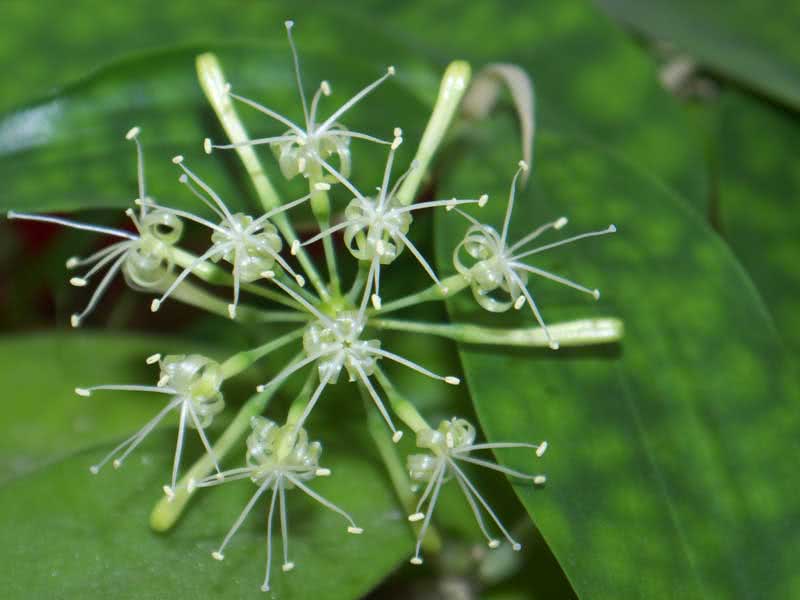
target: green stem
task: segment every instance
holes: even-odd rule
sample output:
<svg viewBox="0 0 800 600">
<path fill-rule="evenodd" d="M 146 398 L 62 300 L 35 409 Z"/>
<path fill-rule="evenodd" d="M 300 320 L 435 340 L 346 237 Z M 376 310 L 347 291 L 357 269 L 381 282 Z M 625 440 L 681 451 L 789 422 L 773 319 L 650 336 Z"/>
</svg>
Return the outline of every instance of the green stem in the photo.
<svg viewBox="0 0 800 600">
<path fill-rule="evenodd" d="M 311 195 L 311 208 L 321 231 L 327 230 L 330 226 L 330 203 L 328 191 L 317 189 L 317 184 L 324 184 L 325 182 L 320 163 L 312 161 L 308 164 L 309 174 L 308 182 Z M 330 282 L 331 293 L 335 296 L 340 296 L 340 282 L 332 236 L 328 235 L 322 240 Z"/>
<path fill-rule="evenodd" d="M 207 292 L 207 291 L 184 280 L 171 294 L 172 298 L 223 317 L 229 320 L 228 303 Z M 236 321 L 244 324 L 263 323 L 275 323 L 308 322 L 308 317 L 305 312 L 267 311 L 240 304 L 237 308 Z M 165 290 L 168 284 L 166 284 L 160 289 Z"/>
<path fill-rule="evenodd" d="M 171 259 L 176 265 L 185 269 L 192 266 L 192 274 L 203 281 L 212 285 L 230 286 L 234 283 L 232 275 L 215 264 L 205 261 L 195 264 L 196 256 L 191 253 L 176 247 L 172 247 L 167 258 Z M 275 292 L 253 283 L 241 283 L 241 289 L 297 310 L 301 310 L 298 304 L 293 300 L 280 293 Z"/>
<path fill-rule="evenodd" d="M 441 281 L 442 285 L 447 291 L 446 294 L 439 285 L 435 284 L 424 290 L 384 304 L 380 310 L 371 309 L 367 311 L 368 315 L 385 314 L 407 307 L 430 301 L 441 300 L 451 297 L 464 289 L 469 285 L 469 281 L 463 275 L 457 274 L 446 278 Z"/>
<path fill-rule="evenodd" d="M 250 177 L 265 212 L 281 206 L 280 198 L 265 172 L 261 163 L 251 145 L 247 145 L 250 139 L 226 90 L 227 81 L 216 56 L 212 53 L 203 53 L 196 58 L 196 65 L 199 82 L 231 142 L 237 145 L 236 150 Z M 314 266 L 304 249 L 300 247 L 297 254 L 297 258 L 310 281 L 324 300 L 328 298 L 328 292 Z M 284 213 L 278 213 L 271 218 L 290 245 L 298 238 Z"/>
<path fill-rule="evenodd" d="M 415 433 L 431 428 L 413 404 L 402 395 L 394 386 L 380 367 L 376 366 L 375 371 L 376 378 L 386 393 L 394 413 Z"/>
<path fill-rule="evenodd" d="M 464 343 L 487 345 L 498 345 L 532 347 L 548 347 L 549 341 L 543 329 L 539 327 L 507 329 L 501 328 L 493 328 L 461 323 L 442 324 L 400 320 L 371 318 L 368 325 L 376 328 L 434 335 L 443 337 Z M 618 318 L 595 318 L 571 321 L 548 325 L 552 339 L 558 342 L 561 347 L 576 347 L 617 342 L 622 338 L 624 331 L 624 323 Z"/>
<path fill-rule="evenodd" d="M 316 369 L 312 369 L 302 389 L 290 406 L 287 416 L 286 423 L 297 423 L 298 419 L 303 413 L 310 399 L 316 377 L 317 371 Z"/>
<path fill-rule="evenodd" d="M 214 469 L 214 463 L 209 454 L 204 454 L 184 475 L 176 487 L 174 497 L 170 499 L 165 497 L 158 501 L 150 515 L 150 525 L 153 530 L 160 532 L 164 532 L 170 529 L 181 515 L 188 502 L 197 489 L 188 487 L 191 481 L 197 481 L 210 475 Z M 251 397 L 242 407 L 239 412 L 214 445 L 212 449 L 218 461 L 222 461 L 234 445 L 241 440 L 250 429 L 250 420 L 264 411 L 275 391 L 274 389 L 268 389 Z"/>
<path fill-rule="evenodd" d="M 419 146 L 414 160 L 418 163 L 418 167 L 411 171 L 399 189 L 396 197 L 400 203 L 408 206 L 415 198 L 422 179 L 426 175 L 432 159 L 457 111 L 471 78 L 471 68 L 468 62 L 460 61 L 454 61 L 447 67 L 440 86 L 439 94 L 430 119 L 427 125 Z"/>
<path fill-rule="evenodd" d="M 237 375 L 268 354 L 276 350 L 292 341 L 301 337 L 305 331 L 305 327 L 301 327 L 271 341 L 255 348 L 237 353 L 230 357 L 221 364 L 221 368 L 224 379 L 228 379 Z"/>
<path fill-rule="evenodd" d="M 348 302 L 355 304 L 357 298 L 365 284 L 369 269 L 369 261 L 359 261 L 359 265 L 357 273 L 350 290 L 348 291 L 347 296 Z"/>
<path fill-rule="evenodd" d="M 416 509 L 416 503 L 411 484 L 405 467 L 400 458 L 397 445 L 389 437 L 385 424 L 379 414 L 369 406 L 371 399 L 367 398 L 363 386 L 359 386 L 366 409 L 368 430 L 377 448 L 379 454 L 386 468 L 396 494 L 406 514 L 412 514 Z M 422 543 L 426 553 L 438 553 L 441 549 L 442 544 L 440 536 L 432 522 Z M 421 523 L 410 523 L 414 536 L 418 535 Z"/>
</svg>

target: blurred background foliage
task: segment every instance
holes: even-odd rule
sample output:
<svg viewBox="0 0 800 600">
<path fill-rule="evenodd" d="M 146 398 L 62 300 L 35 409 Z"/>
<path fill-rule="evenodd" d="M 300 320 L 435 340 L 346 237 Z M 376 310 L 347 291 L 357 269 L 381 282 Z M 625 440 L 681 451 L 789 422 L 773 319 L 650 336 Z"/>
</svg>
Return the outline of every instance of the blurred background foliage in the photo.
<svg viewBox="0 0 800 600">
<path fill-rule="evenodd" d="M 518 63 L 530 73 L 536 90 L 537 130 L 533 176 L 518 208 L 518 232 L 565 211 L 581 230 L 618 223 L 619 238 L 559 254 L 555 263 L 604 290 L 598 307 L 558 291 L 543 296 L 551 320 L 603 314 L 625 317 L 628 337 L 614 349 L 547 353 L 460 351 L 472 401 L 488 439 L 550 438 L 554 452 L 543 464 L 550 480 L 545 491 L 486 484 L 528 545 L 522 555 L 487 554 L 473 544 L 477 533 L 458 494 L 445 494 L 442 527 L 453 541 L 434 565 L 421 571 L 402 567 L 412 546 L 369 442 L 353 432 L 353 445 L 335 442 L 342 429 L 330 416 L 322 428 L 331 459 L 344 455 L 342 471 L 372 482 L 366 493 L 333 478 L 325 493 L 350 499 L 354 510 L 384 535 L 382 541 L 341 546 L 324 521 L 297 530 L 300 572 L 281 584 L 281 597 L 353 597 L 544 598 L 788 598 L 800 595 L 793 557 L 800 554 L 799 506 L 795 498 L 798 432 L 796 358 L 800 348 L 800 213 L 794 207 L 800 184 L 800 9 L 795 2 L 612 0 L 425 2 L 142 1 L 125 3 L 4 0 L 0 10 L 0 210 L 83 211 L 80 219 L 115 224 L 134 191 L 133 151 L 122 137 L 132 124 L 142 125 L 150 188 L 159 199 L 185 203 L 167 158 L 180 151 L 234 204 L 253 207 L 253 195 L 233 157 L 202 158 L 201 138 L 221 135 L 195 81 L 193 59 L 200 51 L 216 50 L 237 90 L 293 116 L 296 102 L 282 22 L 294 17 L 307 87 L 329 78 L 339 100 L 394 63 L 400 76 L 346 120 L 349 126 L 380 135 L 401 124 L 411 151 L 424 125 L 443 68 L 452 59 Z M 204 496 L 171 537 L 149 534 L 145 519 L 161 483 L 155 466 L 167 460 L 168 438 L 147 444 L 139 464 L 96 480 L 84 476 L 85 465 L 149 414 L 153 405 L 132 394 L 98 403 L 77 402 L 70 390 L 80 383 L 147 379 L 141 360 L 157 346 L 175 350 L 203 347 L 215 358 L 263 338 L 269 331 L 236 329 L 173 303 L 152 316 L 140 296 L 115 285 L 85 332 L 64 331 L 69 316 L 87 295 L 66 285 L 64 259 L 94 248 L 97 241 L 78 232 L 0 221 L 0 378 L 5 385 L 0 435 L 0 522 L 6 543 L 0 552 L 4 597 L 246 597 L 256 589 L 264 525 L 255 522 L 240 541 L 245 550 L 222 565 L 208 564 L 207 553 L 232 519 L 246 492 Z M 493 120 L 459 126 L 425 193 L 461 196 L 478 188 L 502 199 L 520 151 L 510 103 L 505 98 Z M 473 411 L 466 399 L 396 373 L 428 416 Z M 399 335 L 395 345 L 440 371 L 460 369 L 448 343 L 419 344 Z M 462 224 L 421 217 L 416 237 L 435 237 L 442 271 Z M 384 157 L 357 152 L 359 186 L 369 186 Z M 477 318 L 465 303 L 452 302 L 448 318 Z M 431 307 L 420 318 L 447 319 L 441 308 Z M 232 390 L 243 400 L 255 379 Z M 264 129 L 246 114 L 254 134 Z"/>
</svg>

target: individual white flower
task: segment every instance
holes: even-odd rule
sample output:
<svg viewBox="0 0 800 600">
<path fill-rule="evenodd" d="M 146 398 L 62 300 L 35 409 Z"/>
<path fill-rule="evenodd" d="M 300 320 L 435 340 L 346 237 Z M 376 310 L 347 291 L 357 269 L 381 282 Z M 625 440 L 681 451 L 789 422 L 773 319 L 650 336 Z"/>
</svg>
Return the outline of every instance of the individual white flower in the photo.
<svg viewBox="0 0 800 600">
<path fill-rule="evenodd" d="M 498 233 L 493 227 L 481 223 L 466 213 L 457 211 L 472 223 L 465 236 L 453 252 L 453 259 L 456 270 L 469 279 L 474 297 L 482 307 L 491 312 L 504 312 L 511 308 L 520 309 L 527 302 L 535 317 L 547 336 L 551 348 L 557 349 L 559 345 L 552 337 L 527 286 L 529 274 L 537 275 L 578 290 L 599 299 L 600 293 L 598 289 L 590 289 L 563 277 L 525 263 L 522 259 L 581 239 L 615 232 L 617 228 L 613 224 L 604 230 L 585 233 L 527 250 L 522 248 L 550 229 L 559 230 L 567 224 L 567 217 L 561 217 L 534 230 L 515 243 L 509 245 L 508 238 L 509 226 L 514 204 L 517 179 L 521 173 L 529 168 L 524 161 L 520 161 L 518 169 L 512 181 L 502 232 Z M 461 259 L 462 252 L 467 255 L 470 265 Z"/>
<path fill-rule="evenodd" d="M 319 382 L 297 423 L 298 427 L 302 426 L 317 402 L 326 386 L 337 382 L 339 375 L 344 367 L 350 382 L 359 381 L 368 392 L 391 431 L 395 442 L 401 440 L 402 432 L 396 428 L 384 404 L 369 378 L 373 375 L 378 360 L 384 358 L 412 369 L 426 376 L 457 386 L 461 381 L 456 377 L 438 375 L 410 360 L 381 348 L 380 339 L 361 339 L 367 324 L 365 312 L 370 289 L 365 289 L 359 310 L 340 309 L 332 316 L 326 315 L 289 287 L 274 278 L 274 273 L 267 272 L 263 275 L 272 281 L 317 319 L 309 323 L 303 337 L 303 354 L 299 359 L 291 363 L 266 384 L 258 386 L 257 390 L 261 392 L 267 388 L 280 385 L 286 378 L 309 364 L 316 363 Z"/>
<path fill-rule="evenodd" d="M 252 432 L 247 440 L 246 466 L 223 472 L 221 478 L 214 476 L 189 484 L 190 488 L 212 486 L 240 479 L 250 479 L 258 488 L 232 526 L 219 547 L 212 555 L 217 560 L 223 560 L 225 548 L 261 496 L 268 490 L 272 490 L 267 519 L 267 553 L 265 578 L 261 590 L 269 591 L 272 550 L 272 538 L 273 520 L 277 503 L 279 512 L 283 552 L 282 571 L 291 571 L 296 565 L 289 558 L 287 516 L 285 491 L 297 488 L 328 509 L 342 516 L 348 522 L 347 533 L 361 534 L 363 529 L 358 527 L 350 515 L 310 488 L 305 483 L 316 477 L 330 475 L 330 470 L 319 466 L 319 459 L 322 448 L 318 441 L 309 442 L 306 430 L 293 424 L 279 425 L 262 417 L 253 417 L 251 421 Z"/>
<path fill-rule="evenodd" d="M 130 208 L 125 211 L 135 227 L 136 233 L 119 229 L 82 223 L 57 217 L 8 211 L 8 218 L 53 223 L 76 229 L 106 234 L 120 240 L 84 258 L 72 257 L 65 262 L 68 269 L 91 266 L 83 275 L 70 278 L 70 283 L 77 287 L 85 287 L 95 275 L 107 269 L 84 310 L 71 316 L 72 327 L 78 327 L 87 315 L 94 310 L 117 273 L 122 270 L 127 283 L 135 289 L 149 290 L 157 287 L 167 280 L 174 266 L 169 250 L 181 237 L 183 225 L 177 215 L 161 210 L 147 210 L 151 202 L 146 195 L 144 172 L 143 152 L 138 137 L 141 129 L 134 127 L 125 136 L 136 144 L 138 169 L 138 214 Z"/>
<path fill-rule="evenodd" d="M 271 210 L 257 218 L 239 212 L 232 213 L 217 193 L 184 164 L 184 158 L 179 155 L 172 159 L 184 172 L 178 180 L 191 190 L 221 221 L 217 224 L 189 212 L 158 205 L 151 201 L 143 202 L 144 206 L 198 223 L 211 230 L 212 246 L 185 268 L 158 299 L 152 300 L 151 311 L 157 311 L 163 302 L 203 261 L 210 260 L 216 262 L 223 260 L 232 265 L 233 287 L 233 301 L 227 306 L 231 319 L 236 316 L 242 282 L 252 282 L 260 278 L 263 271 L 271 269 L 276 262 L 295 279 L 299 286 L 304 285 L 304 278 L 293 270 L 280 255 L 282 240 L 276 228 L 269 220 L 272 216 L 290 209 L 308 200 L 310 194 Z"/>
<path fill-rule="evenodd" d="M 330 96 L 331 88 L 327 81 L 323 81 L 313 97 L 309 109 L 303 88 L 300 73 L 298 56 L 291 33 L 294 21 L 286 21 L 285 24 L 293 58 L 296 79 L 305 119 L 305 129 L 278 113 L 256 102 L 231 92 L 230 84 L 226 84 L 226 91 L 230 97 L 259 111 L 289 128 L 283 135 L 256 139 L 237 144 L 215 145 L 207 138 L 203 144 L 207 153 L 211 153 L 213 149 L 227 149 L 239 146 L 251 146 L 269 144 L 278 160 L 281 171 L 289 180 L 300 173 L 306 177 L 310 175 L 309 167 L 314 164 L 326 166 L 325 159 L 335 154 L 338 158 L 339 168 L 345 177 L 349 176 L 351 165 L 349 145 L 351 139 L 356 138 L 378 143 L 388 144 L 388 142 L 366 134 L 350 131 L 337 121 L 341 117 L 363 98 L 396 72 L 393 66 L 388 67 L 386 74 L 360 91 L 322 122 L 317 123 L 317 110 L 321 95 Z"/>
<path fill-rule="evenodd" d="M 397 201 L 395 194 L 406 176 L 415 168 L 415 164 L 389 188 L 389 183 L 395 152 L 402 142 L 402 131 L 398 127 L 394 131 L 395 138 L 391 145 L 382 181 L 376 197 L 365 197 L 348 181 L 345 175 L 326 164 L 327 170 L 355 196 L 346 208 L 342 222 L 319 233 L 302 244 L 296 241 L 291 249 L 294 254 L 299 246 L 313 243 L 342 229 L 346 247 L 356 259 L 370 263 L 366 287 L 374 292 L 371 297 L 374 308 L 380 308 L 380 266 L 391 264 L 400 254 L 406 246 L 434 282 L 447 292 L 429 263 L 407 236 L 412 220 L 412 211 L 435 207 L 445 207 L 448 211 L 459 205 L 476 204 L 482 207 L 489 199 L 485 194 L 478 199 L 459 200 L 455 198 L 404 205 Z"/>
<path fill-rule="evenodd" d="M 76 393 L 82 396 L 89 396 L 96 391 L 105 390 L 140 391 L 160 393 L 172 396 L 164 408 L 138 431 L 115 448 L 98 463 L 89 468 L 94 475 L 111 459 L 114 468 L 120 468 L 124 461 L 169 412 L 175 410 L 179 412 L 178 432 L 174 456 L 171 483 L 162 487 L 169 498 L 174 496 L 181 459 L 186 426 L 195 429 L 219 475 L 220 471 L 215 454 L 204 431 L 224 408 L 224 401 L 220 389 L 224 377 L 219 364 L 202 355 L 170 355 L 162 358 L 158 353 L 147 358 L 148 365 L 158 363 L 160 367 L 160 377 L 156 386 L 136 385 L 102 385 L 85 388 L 76 388 Z"/>
<path fill-rule="evenodd" d="M 414 513 L 407 518 L 412 522 L 423 521 L 418 536 L 415 553 L 410 562 L 416 565 L 422 564 L 421 545 L 430 522 L 442 485 L 452 479 L 456 480 L 463 493 L 490 548 L 497 548 L 501 542 L 489 534 L 481 512 L 481 507 L 496 525 L 515 551 L 521 550 L 521 545 L 514 540 L 490 506 L 469 479 L 457 462 L 462 461 L 497 471 L 516 478 L 532 481 L 539 486 L 546 481 L 545 475 L 530 475 L 472 456 L 472 452 L 485 450 L 507 448 L 529 448 L 534 450 L 537 457 L 542 457 L 547 447 L 546 441 L 538 445 L 523 443 L 474 443 L 476 430 L 466 419 L 454 418 L 442 421 L 436 430 L 426 429 L 417 432 L 417 447 L 429 450 L 431 454 L 415 454 L 408 457 L 408 469 L 413 482 L 427 483 Z M 427 509 L 421 511 L 427 502 Z"/>
</svg>

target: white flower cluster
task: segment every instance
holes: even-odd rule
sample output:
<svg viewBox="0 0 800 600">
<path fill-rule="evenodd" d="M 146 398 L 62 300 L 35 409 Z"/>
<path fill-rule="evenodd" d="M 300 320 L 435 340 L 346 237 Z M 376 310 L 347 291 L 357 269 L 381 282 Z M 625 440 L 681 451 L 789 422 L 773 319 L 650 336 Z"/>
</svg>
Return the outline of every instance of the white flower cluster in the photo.
<svg viewBox="0 0 800 600">
<path fill-rule="evenodd" d="M 180 171 L 179 179 L 200 202 L 198 214 L 168 206 L 147 195 L 139 127 L 134 127 L 126 136 L 137 145 L 139 194 L 127 212 L 136 232 L 78 223 L 57 217 L 11 212 L 9 218 L 47 221 L 109 235 L 120 240 L 85 258 L 69 258 L 67 268 L 91 267 L 69 282 L 84 287 L 105 268 L 86 308 L 71 319 L 76 328 L 97 305 L 120 269 L 130 287 L 156 295 L 150 306 L 156 312 L 169 297 L 238 320 L 253 314 L 265 321 L 294 325 L 290 332 L 219 362 L 198 355 L 150 356 L 146 363 L 160 366 L 156 385 L 102 385 L 75 390 L 84 397 L 103 390 L 129 390 L 167 394 L 165 406 L 133 436 L 123 442 L 90 469 L 96 474 L 109 460 L 116 469 L 170 412 L 178 412 L 178 431 L 170 483 L 164 486 L 166 506 L 180 504 L 198 489 L 249 478 L 258 488 L 213 555 L 217 560 L 258 499 L 269 490 L 266 573 L 262 589 L 269 590 L 273 519 L 276 509 L 280 516 L 284 572 L 293 569 L 287 537 L 285 492 L 296 488 L 346 520 L 349 534 L 363 533 L 350 515 L 308 487 L 312 479 L 332 473 L 319 465 L 321 443 L 310 441 L 305 427 L 327 387 L 338 383 L 343 373 L 372 401 L 397 444 L 404 432 L 395 419 L 416 433 L 416 446 L 427 453 L 408 456 L 409 489 L 425 485 L 415 507 L 408 506 L 418 537 L 412 564 L 422 564 L 421 550 L 442 485 L 453 478 L 458 483 L 491 549 L 500 545 L 483 520 L 486 514 L 516 551 L 520 548 L 458 462 L 489 468 L 518 479 L 544 484 L 544 476 L 526 474 L 497 465 L 472 453 L 502 448 L 532 448 L 536 457 L 543 455 L 547 443 L 475 443 L 476 429 L 464 419 L 454 418 L 431 428 L 413 405 L 392 386 L 380 365 L 387 360 L 448 384 L 459 385 L 459 377 L 440 375 L 386 348 L 379 335 L 383 329 L 418 330 L 384 318 L 387 313 L 425 301 L 440 300 L 470 288 L 479 305 L 492 313 L 529 305 L 551 348 L 558 348 L 558 341 L 546 326 L 527 286 L 529 275 L 538 275 L 598 297 L 600 293 L 521 261 L 533 254 L 583 238 L 613 231 L 613 227 L 527 250 L 522 248 L 548 230 L 563 228 L 566 218 L 543 225 L 513 244 L 507 241 L 517 178 L 528 166 L 521 162 L 513 181 L 501 234 L 461 209 L 468 205 L 483 207 L 489 198 L 484 193 L 470 199 L 453 198 L 411 203 L 417 190 L 403 187 L 419 169 L 425 169 L 430 158 L 420 153 L 402 176 L 391 182 L 396 151 L 403 141 L 401 128 L 394 128 L 391 141 L 348 130 L 339 119 L 396 72 L 393 66 L 319 123 L 320 102 L 332 92 L 329 82 L 323 81 L 307 106 L 291 31 L 292 23 L 287 24 L 305 127 L 233 91 L 225 80 L 215 101 L 229 107 L 220 117 L 226 126 L 237 118 L 233 105 L 238 103 L 263 113 L 286 130 L 276 136 L 252 139 L 233 136 L 229 145 L 203 141 L 206 153 L 228 148 L 252 158 L 253 146 L 269 145 L 285 178 L 301 175 L 308 181 L 308 194 L 290 201 L 265 202 L 262 214 L 236 212 L 178 156 L 172 160 Z M 310 371 L 282 426 L 257 414 L 235 419 L 225 434 L 247 438 L 245 466 L 224 471 L 219 467 L 228 446 L 218 452 L 206 432 L 225 405 L 221 389 L 226 381 L 275 350 L 291 344 L 299 344 L 295 358 L 256 391 L 254 406 L 262 408 L 285 380 L 301 369 Z M 455 209 L 471 223 L 453 256 L 457 274 L 442 280 L 408 235 L 415 210 Z M 382 273 L 407 249 L 434 285 L 384 304 L 380 284 Z M 352 139 L 389 147 L 386 165 L 376 193 L 365 194 L 352 183 Z M 181 478 L 181 458 L 186 427 L 196 431 L 208 455 Z M 210 246 L 196 256 L 177 245 L 188 222 L 203 227 L 210 233 Z M 310 206 L 320 225 L 319 232 L 301 241 L 287 217 L 304 205 Z M 337 267 L 343 249 L 358 262 L 358 272 L 348 291 L 342 292 Z M 305 248 L 322 241 L 330 280 L 326 284 Z M 344 212 L 330 225 L 330 196 L 337 188 L 351 199 Z M 231 287 L 233 296 L 226 303 L 196 286 L 192 280 Z M 278 310 L 263 310 L 240 303 L 242 292 L 273 301 Z M 459 102 L 449 108 L 451 117 Z"/>
</svg>

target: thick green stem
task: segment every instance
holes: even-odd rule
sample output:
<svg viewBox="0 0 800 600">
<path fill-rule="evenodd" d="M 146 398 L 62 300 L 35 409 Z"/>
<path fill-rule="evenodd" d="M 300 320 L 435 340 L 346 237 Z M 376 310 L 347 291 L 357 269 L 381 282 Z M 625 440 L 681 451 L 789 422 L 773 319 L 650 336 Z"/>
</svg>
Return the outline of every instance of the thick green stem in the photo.
<svg viewBox="0 0 800 600">
<path fill-rule="evenodd" d="M 310 399 L 315 381 L 316 381 L 316 369 L 313 368 L 301 390 L 290 406 L 287 416 L 286 421 L 287 424 L 295 424 L 303 413 Z"/>
<path fill-rule="evenodd" d="M 160 532 L 167 531 L 176 523 L 196 489 L 189 486 L 190 482 L 202 479 L 210 475 L 214 469 L 214 463 L 209 454 L 204 454 L 184 475 L 176 487 L 174 496 L 170 498 L 165 497 L 158 501 L 150 515 L 150 525 L 153 530 Z M 234 419 L 213 446 L 214 456 L 221 462 L 234 445 L 238 443 L 249 431 L 251 418 L 263 412 L 275 392 L 275 388 L 266 390 L 251 397 L 243 406 Z"/>
<path fill-rule="evenodd" d="M 363 387 L 359 385 L 366 409 L 368 430 L 370 434 L 387 471 L 397 496 L 407 515 L 416 512 L 416 500 L 413 493 L 410 479 L 399 455 L 397 446 L 389 436 L 384 422 L 380 415 L 371 407 L 371 401 Z M 442 545 L 441 538 L 433 524 L 431 524 L 423 541 L 424 551 L 430 553 L 439 553 Z M 409 523 L 416 537 L 421 527 L 421 523 Z"/>
<path fill-rule="evenodd" d="M 226 318 L 230 318 L 228 306 L 228 302 L 222 300 L 202 289 L 184 280 L 169 296 L 174 299 Z M 267 311 L 240 304 L 237 308 L 235 321 L 246 324 L 263 323 L 279 323 L 302 322 L 308 321 L 308 315 L 304 312 L 274 311 Z M 168 284 L 163 284 L 161 291 L 165 290 Z"/>
<path fill-rule="evenodd" d="M 426 175 L 432 159 L 440 145 L 460 105 L 462 99 L 470 81 L 471 69 L 469 63 L 462 61 L 454 61 L 447 67 L 440 86 L 439 94 L 430 119 L 427 125 L 414 159 L 418 166 L 410 172 L 398 191 L 396 197 L 400 203 L 407 205 L 413 202 L 423 178 Z"/>
<path fill-rule="evenodd" d="M 231 142 L 237 145 L 236 150 L 250 177 L 265 212 L 281 206 L 281 200 L 263 168 L 259 159 L 251 145 L 247 144 L 250 139 L 243 124 L 240 120 L 226 88 L 227 82 L 216 56 L 212 52 L 198 55 L 196 62 L 197 71 L 200 84 Z M 297 257 L 309 280 L 323 299 L 327 299 L 328 293 L 314 265 L 303 248 L 298 249 Z M 278 213 L 271 218 L 290 245 L 298 238 L 285 213 Z"/>
<path fill-rule="evenodd" d="M 186 251 L 176 247 L 171 247 L 167 258 L 173 261 L 176 265 L 185 269 L 191 267 L 193 275 L 211 285 L 228 286 L 233 286 L 233 278 L 231 274 L 213 263 L 206 261 L 196 263 L 196 256 Z M 281 294 L 252 283 L 240 283 L 242 290 L 252 293 L 294 309 L 300 310 L 299 305 L 293 300 Z"/>
<path fill-rule="evenodd" d="M 311 195 L 311 203 L 312 211 L 322 232 L 330 228 L 330 202 L 327 190 L 319 188 L 326 187 L 321 167 L 318 162 L 312 162 L 308 164 L 309 174 L 308 182 Z M 322 240 L 330 282 L 330 291 L 335 296 L 340 296 L 340 281 L 337 266 L 332 236 L 327 235 Z"/>
<path fill-rule="evenodd" d="M 221 369 L 223 377 L 227 379 L 237 375 L 268 354 L 278 349 L 294 340 L 299 339 L 304 334 L 305 328 L 301 327 L 271 341 L 255 348 L 237 353 L 230 357 L 221 364 Z"/>
<path fill-rule="evenodd" d="M 357 273 L 350 290 L 347 293 L 347 300 L 351 303 L 355 304 L 358 296 L 362 291 L 366 281 L 370 266 L 369 261 L 359 261 L 359 265 Z"/>
<path fill-rule="evenodd" d="M 373 316 L 377 314 L 381 315 L 411 306 L 426 302 L 441 300 L 453 296 L 469 286 L 469 282 L 463 275 L 457 274 L 446 278 L 441 281 L 441 288 L 437 283 L 421 291 L 387 303 L 382 306 L 380 310 L 371 309 L 367 311 L 368 315 Z M 447 289 L 446 293 L 442 288 Z"/>
<path fill-rule="evenodd" d="M 458 342 L 476 344 L 533 347 L 548 347 L 550 343 L 544 330 L 539 327 L 507 329 L 486 327 L 462 323 L 443 324 L 387 319 L 370 318 L 368 325 L 377 328 L 435 335 L 454 340 Z M 561 347 L 576 347 L 617 342 L 623 337 L 624 325 L 620 319 L 612 318 L 596 318 L 572 321 L 547 325 L 553 341 L 557 341 Z"/>
<path fill-rule="evenodd" d="M 375 375 L 379 383 L 386 393 L 393 411 L 414 433 L 431 428 L 412 403 L 399 393 L 380 367 L 375 367 Z"/>
</svg>

